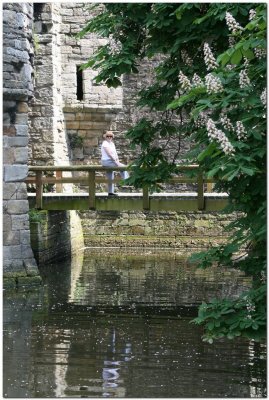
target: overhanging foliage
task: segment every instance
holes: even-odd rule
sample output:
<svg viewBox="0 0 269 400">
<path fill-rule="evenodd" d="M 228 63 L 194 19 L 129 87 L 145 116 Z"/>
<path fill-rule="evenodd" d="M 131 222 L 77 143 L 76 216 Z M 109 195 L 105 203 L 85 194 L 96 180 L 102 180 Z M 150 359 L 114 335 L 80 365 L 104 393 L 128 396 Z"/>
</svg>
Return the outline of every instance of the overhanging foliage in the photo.
<svg viewBox="0 0 269 400">
<path fill-rule="evenodd" d="M 104 11 L 91 20 L 79 36 L 92 32 L 108 39 L 108 43 L 100 48 L 83 67 L 97 69 L 96 82 L 103 82 L 110 87 L 120 86 L 122 74 L 138 73 L 140 60 L 162 54 L 162 61 L 155 69 L 154 83 L 139 93 L 138 105 L 162 113 L 160 119 L 143 119 L 126 133 L 133 147 L 140 146 L 140 150 L 130 183 L 136 186 L 153 185 L 166 180 L 176 169 L 177 153 L 172 160 L 167 158 L 162 147 L 155 144 L 155 138 L 188 138 L 193 144 L 192 149 L 184 158 L 200 164 L 209 177 L 214 177 L 217 181 L 216 190 L 228 192 L 230 199 L 230 211 L 238 211 L 240 216 L 230 228 L 232 233 L 228 245 L 194 256 L 203 268 L 215 263 L 242 270 L 253 278 L 253 289 L 234 301 L 225 299 L 202 305 L 196 323 L 205 325 L 204 339 L 210 342 L 215 338 L 226 336 L 230 338 L 242 335 L 257 339 L 265 336 L 266 228 L 266 4 L 250 3 L 169 3 L 106 3 Z M 177 118 L 183 115 L 188 115 L 184 120 Z M 235 254 L 243 256 L 235 261 Z"/>
</svg>

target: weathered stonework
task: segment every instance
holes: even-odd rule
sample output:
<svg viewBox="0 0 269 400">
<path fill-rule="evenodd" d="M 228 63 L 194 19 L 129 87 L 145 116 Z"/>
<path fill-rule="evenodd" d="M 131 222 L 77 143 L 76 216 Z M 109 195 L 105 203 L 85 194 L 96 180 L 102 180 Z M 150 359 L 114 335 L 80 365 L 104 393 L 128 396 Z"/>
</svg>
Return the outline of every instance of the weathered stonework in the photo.
<svg viewBox="0 0 269 400">
<path fill-rule="evenodd" d="M 88 3 L 3 3 L 3 67 L 4 87 L 3 138 L 4 182 L 3 186 L 4 228 L 4 273 L 19 276 L 38 273 L 30 243 L 30 234 L 26 186 L 24 180 L 28 173 L 27 165 L 100 164 L 100 147 L 104 130 L 111 129 L 118 132 L 115 139 L 121 162 L 130 163 L 139 150 L 131 150 L 124 133 L 143 116 L 150 114 L 148 110 L 134 111 L 138 91 L 147 86 L 152 78 L 152 70 L 158 63 L 159 59 L 143 62 L 139 68 L 139 74 L 133 76 L 125 75 L 122 79 L 123 85 L 117 89 L 95 84 L 93 79 L 97 72 L 89 69 L 80 72 L 79 68 L 104 41 L 91 33 L 79 40 L 75 36 L 92 16 Z M 227 240 L 223 228 L 232 217 L 201 213 L 139 213 L 135 212 L 123 213 L 99 212 L 80 212 L 87 246 L 162 247 L 179 248 L 183 250 L 205 247 L 209 244 Z M 78 215 L 73 212 L 49 214 L 46 214 L 46 224 L 32 225 L 31 239 L 39 262 L 46 262 L 57 257 L 63 257 L 72 253 L 71 246 L 79 236 L 73 235 L 71 219 L 75 218 L 79 227 Z M 179 157 L 185 154 L 189 144 L 182 143 Z M 171 145 L 167 149 L 169 156 L 178 145 L 171 140 Z M 64 191 L 72 190 L 71 185 L 64 184 Z"/>
<path fill-rule="evenodd" d="M 104 130 L 111 129 L 117 132 L 116 141 L 118 152 L 121 160 L 125 163 L 131 162 L 137 154 L 137 150 L 130 149 L 129 142 L 125 137 L 125 132 L 144 115 L 155 116 L 146 109 L 136 111 L 135 106 L 138 91 L 145 87 L 151 82 L 154 68 L 158 63 L 159 59 L 144 61 L 139 67 L 139 73 L 135 75 L 124 75 L 122 79 L 122 86 L 118 88 L 108 88 L 103 84 L 96 84 L 94 80 L 97 72 L 89 68 L 79 72 L 79 67 L 87 61 L 100 45 L 105 44 L 106 40 L 94 34 L 88 34 L 80 40 L 74 36 L 84 28 L 88 20 L 96 13 L 102 11 L 102 4 L 94 11 L 90 10 L 90 3 L 65 3 L 42 3 L 35 5 L 35 35 L 36 39 L 35 66 L 36 71 L 35 84 L 35 100 L 32 102 L 30 116 L 31 147 L 30 162 L 37 165 L 66 163 L 79 164 L 100 164 L 100 147 L 103 137 Z M 174 139 L 167 147 L 167 152 L 172 158 L 172 151 L 178 148 L 178 139 Z M 181 143 L 181 155 L 185 153 L 188 147 L 188 143 Z"/>
<path fill-rule="evenodd" d="M 3 3 L 3 10 L 3 138 L 3 239 L 3 254 L 4 284 L 6 278 L 17 283 L 23 278 L 38 275 L 38 271 L 30 243 L 30 233 L 28 213 L 29 207 L 27 196 L 26 186 L 23 180 L 27 177 L 28 171 L 28 101 L 33 95 L 33 72 L 32 63 L 33 59 L 32 28 L 33 7 L 32 3 Z"/>
<path fill-rule="evenodd" d="M 94 247 L 131 247 L 144 248 L 144 247 L 180 249 L 184 252 L 200 249 L 205 249 L 212 245 L 225 243 L 228 237 L 225 227 L 237 217 L 233 214 L 224 214 L 217 212 L 205 212 L 201 211 L 187 212 L 157 212 L 149 211 L 139 212 L 131 211 L 127 212 L 105 211 L 100 212 L 96 211 L 80 211 L 85 246 Z"/>
<path fill-rule="evenodd" d="M 61 65 L 60 36 L 60 29 L 61 19 L 59 11 L 60 7 L 60 3 L 34 3 L 34 22 L 35 54 L 34 69 L 35 67 L 35 84 L 34 97 L 31 102 L 30 106 L 29 121 L 30 143 L 30 163 L 33 165 L 48 165 L 69 164 L 69 155 L 64 127 L 62 104 L 62 94 L 60 89 Z"/>
<path fill-rule="evenodd" d="M 47 211 L 43 210 L 36 213 L 38 221 L 32 220 L 30 224 L 31 232 L 31 242 L 33 250 L 39 266 L 44 265 L 49 262 L 61 259 L 67 259 L 84 247 L 83 236 L 80 220 L 76 212 L 77 211 Z"/>
</svg>

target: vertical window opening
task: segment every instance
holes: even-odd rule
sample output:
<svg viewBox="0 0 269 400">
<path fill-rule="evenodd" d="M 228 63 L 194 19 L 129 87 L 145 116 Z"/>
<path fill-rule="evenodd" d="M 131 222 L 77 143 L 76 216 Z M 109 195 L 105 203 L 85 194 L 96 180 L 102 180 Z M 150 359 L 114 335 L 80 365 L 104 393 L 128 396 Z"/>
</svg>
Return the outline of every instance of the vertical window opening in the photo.
<svg viewBox="0 0 269 400">
<path fill-rule="evenodd" d="M 43 10 L 43 8 L 45 5 L 45 3 L 33 3 L 33 11 L 34 19 L 35 21 L 40 19 L 41 18 L 41 14 Z"/>
<path fill-rule="evenodd" d="M 82 101 L 84 96 L 83 89 L 83 72 L 84 71 L 80 70 L 80 66 L 77 66 L 76 74 L 77 80 L 77 100 L 81 101 L 81 99 Z"/>
</svg>

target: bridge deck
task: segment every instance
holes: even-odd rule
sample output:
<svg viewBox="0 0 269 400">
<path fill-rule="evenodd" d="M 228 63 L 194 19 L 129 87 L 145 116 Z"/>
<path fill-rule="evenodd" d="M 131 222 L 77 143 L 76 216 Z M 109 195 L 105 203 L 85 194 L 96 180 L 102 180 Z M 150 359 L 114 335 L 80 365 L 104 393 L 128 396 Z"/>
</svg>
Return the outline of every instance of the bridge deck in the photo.
<svg viewBox="0 0 269 400">
<path fill-rule="evenodd" d="M 198 195 L 194 192 L 188 192 L 184 193 L 153 193 L 149 195 L 149 200 L 148 209 L 154 211 L 193 211 L 198 210 Z M 118 193 L 115 197 L 109 196 L 105 193 L 95 193 L 95 210 L 112 211 L 141 211 L 145 209 L 143 202 L 143 193 Z M 51 210 L 89 210 L 89 193 L 44 193 L 42 199 L 42 209 Z M 204 193 L 204 211 L 221 211 L 228 203 L 228 195 L 225 193 Z M 31 208 L 35 207 L 36 196 L 35 193 L 28 193 L 29 204 Z"/>
</svg>

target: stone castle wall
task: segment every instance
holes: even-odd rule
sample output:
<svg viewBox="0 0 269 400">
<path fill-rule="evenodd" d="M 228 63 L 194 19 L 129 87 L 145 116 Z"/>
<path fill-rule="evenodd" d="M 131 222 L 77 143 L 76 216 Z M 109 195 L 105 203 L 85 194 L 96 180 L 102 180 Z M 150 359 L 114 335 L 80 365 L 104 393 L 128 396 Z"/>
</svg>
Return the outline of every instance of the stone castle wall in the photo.
<svg viewBox="0 0 269 400">
<path fill-rule="evenodd" d="M 178 249 L 184 252 L 188 252 L 205 249 L 211 246 L 226 242 L 228 238 L 228 233 L 224 228 L 236 218 L 236 214 L 224 214 L 217 212 L 194 211 L 192 212 L 171 212 L 165 211 L 161 212 L 147 211 L 142 212 L 132 211 L 127 212 L 107 211 L 79 211 L 83 232 L 85 247 L 97 247 L 150 248 L 165 248 Z"/>
<path fill-rule="evenodd" d="M 4 276 L 25 276 L 33 275 L 38 273 L 36 264 L 30 244 L 30 235 L 28 211 L 29 207 L 25 183 L 23 181 L 28 173 L 28 101 L 33 95 L 32 69 L 33 54 L 32 31 L 32 23 L 33 7 L 31 3 L 3 3 L 3 10 L 3 232 L 3 260 Z"/>
<path fill-rule="evenodd" d="M 96 13 L 103 9 L 100 4 L 95 11 L 90 10 L 91 3 L 40 3 L 38 10 L 35 14 L 35 34 L 37 43 L 35 67 L 36 71 L 35 101 L 32 106 L 30 127 L 32 152 L 29 162 L 41 165 L 43 164 L 64 163 L 68 158 L 72 164 L 100 164 L 100 147 L 104 130 L 111 129 L 118 132 L 115 140 L 120 158 L 126 163 L 131 162 L 137 154 L 138 149 L 132 150 L 128 141 L 125 137 L 125 132 L 144 115 L 151 115 L 147 109 L 135 111 L 135 105 L 138 91 L 147 86 L 151 79 L 153 68 L 158 64 L 159 60 L 143 61 L 139 68 L 139 75 L 124 75 L 122 79 L 122 86 L 118 88 L 108 88 L 103 84 L 96 84 L 94 80 L 97 72 L 89 68 L 79 72 L 79 67 L 86 62 L 99 46 L 106 43 L 105 39 L 98 37 L 94 34 L 88 34 L 81 39 L 76 38 L 76 34 L 84 28 L 88 20 Z M 178 146 L 177 139 L 168 146 L 168 153 Z M 181 143 L 181 155 L 185 153 L 188 148 L 188 143 Z M 61 117 L 56 118 L 56 114 Z"/>
<path fill-rule="evenodd" d="M 63 104 L 62 94 L 60 84 L 61 69 L 60 32 L 61 21 L 60 10 L 61 8 L 59 3 L 34 3 L 34 28 L 35 54 L 34 64 L 35 74 L 35 80 L 34 97 L 31 102 L 30 106 L 29 121 L 30 143 L 30 153 L 29 162 L 33 165 L 46 165 L 63 164 L 68 165 L 70 156 L 67 144 L 66 132 L 64 127 Z"/>
</svg>

